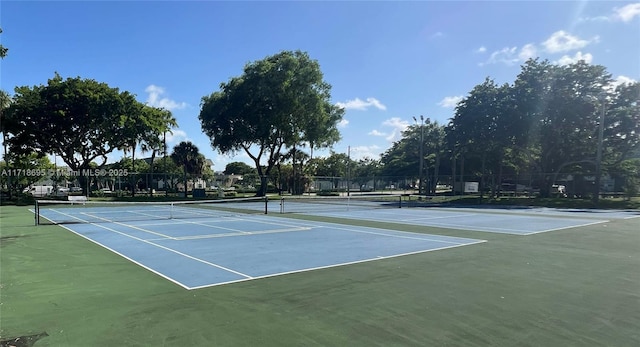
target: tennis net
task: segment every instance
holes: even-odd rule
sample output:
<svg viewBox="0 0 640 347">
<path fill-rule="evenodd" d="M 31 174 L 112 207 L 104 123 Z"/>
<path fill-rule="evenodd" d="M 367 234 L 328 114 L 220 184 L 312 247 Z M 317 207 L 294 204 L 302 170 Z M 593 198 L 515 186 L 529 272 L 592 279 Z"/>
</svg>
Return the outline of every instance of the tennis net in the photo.
<svg viewBox="0 0 640 347">
<path fill-rule="evenodd" d="M 107 223 L 169 219 L 211 218 L 247 214 L 267 214 L 267 200 L 263 197 L 229 199 L 184 201 L 134 202 L 96 201 L 70 201 L 48 200 L 37 200 L 35 206 L 35 225 L 44 224 Z"/>
<path fill-rule="evenodd" d="M 292 196 L 282 197 L 280 201 L 280 213 L 309 213 L 338 211 L 349 211 L 373 209 L 388 208 L 398 208 L 402 207 L 402 195 L 386 194 L 384 195 L 361 195 L 339 196 Z"/>
</svg>

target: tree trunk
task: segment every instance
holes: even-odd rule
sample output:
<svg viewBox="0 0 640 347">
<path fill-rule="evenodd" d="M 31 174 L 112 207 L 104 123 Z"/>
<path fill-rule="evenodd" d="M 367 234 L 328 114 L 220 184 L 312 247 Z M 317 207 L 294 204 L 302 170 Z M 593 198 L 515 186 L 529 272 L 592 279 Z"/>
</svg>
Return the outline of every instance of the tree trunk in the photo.
<svg viewBox="0 0 640 347">
<path fill-rule="evenodd" d="M 187 166 L 183 167 L 183 175 L 184 193 L 184 198 L 187 198 L 188 194 L 187 179 L 187 172 L 186 167 Z"/>
<path fill-rule="evenodd" d="M 464 195 L 464 155 L 462 155 L 461 160 L 460 179 L 460 189 L 461 195 Z"/>
<path fill-rule="evenodd" d="M 149 185 L 147 181 L 147 187 L 149 190 L 150 197 L 153 197 L 153 191 L 154 173 L 154 169 L 153 164 L 154 166 L 154 161 L 156 153 L 155 149 L 152 150 L 150 173 L 151 173 L 151 184 Z"/>
<path fill-rule="evenodd" d="M 436 195 L 437 193 L 437 187 L 439 176 L 440 157 L 439 152 L 436 155 L 434 173 L 433 193 L 433 195 Z"/>
<path fill-rule="evenodd" d="M 483 153 L 482 158 L 481 168 L 480 187 L 480 202 L 482 203 L 484 196 L 483 194 L 485 186 L 485 170 L 486 158 L 486 154 Z"/>
<path fill-rule="evenodd" d="M 457 180 L 456 173 L 456 164 L 457 166 L 456 159 L 456 153 L 453 153 L 452 158 L 452 176 L 453 180 L 452 185 L 452 195 L 455 195 L 455 189 Z"/>
</svg>

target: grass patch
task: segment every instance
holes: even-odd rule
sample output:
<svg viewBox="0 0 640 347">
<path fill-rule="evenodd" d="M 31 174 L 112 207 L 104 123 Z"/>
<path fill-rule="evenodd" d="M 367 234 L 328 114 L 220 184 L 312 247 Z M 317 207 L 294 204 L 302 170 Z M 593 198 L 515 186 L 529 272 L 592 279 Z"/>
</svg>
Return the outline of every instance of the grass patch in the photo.
<svg viewBox="0 0 640 347">
<path fill-rule="evenodd" d="M 0 237 L 11 242 L 3 243 L 0 255 L 2 298 L 1 340 L 48 332 L 35 346 L 155 346 L 170 345 L 193 346 L 313 346 L 441 346 L 575 346 L 596 345 L 631 346 L 640 344 L 640 295 L 638 219 L 622 220 L 575 229 L 567 229 L 528 237 L 343 220 L 345 224 L 381 226 L 409 231 L 489 239 L 487 243 L 477 245 L 209 288 L 188 291 L 58 226 L 33 226 L 33 216 L 26 207 L 2 206 L 0 210 Z"/>
</svg>

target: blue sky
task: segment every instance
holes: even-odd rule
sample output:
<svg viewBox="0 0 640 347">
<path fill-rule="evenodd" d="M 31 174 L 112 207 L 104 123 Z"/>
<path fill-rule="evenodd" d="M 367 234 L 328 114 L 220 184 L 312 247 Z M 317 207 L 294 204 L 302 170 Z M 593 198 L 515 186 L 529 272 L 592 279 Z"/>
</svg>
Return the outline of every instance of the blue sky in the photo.
<svg viewBox="0 0 640 347">
<path fill-rule="evenodd" d="M 139 101 L 171 110 L 179 124 L 169 142 L 170 147 L 184 140 L 192 141 L 206 157 L 214 161 L 216 172 L 232 161 L 251 162 L 245 154 L 222 155 L 211 148 L 209 140 L 202 132 L 198 118 L 201 97 L 218 90 L 220 83 L 241 74 L 245 64 L 285 50 L 303 50 L 319 62 L 326 81 L 332 85 L 332 102 L 345 106 L 346 114 L 339 128 L 343 139 L 332 148 L 335 152 L 346 153 L 350 147 L 351 158 L 377 157 L 400 138 L 402 130 L 414 122 L 412 117 L 423 115 L 444 124 L 453 116 L 455 103 L 488 76 L 500 83 L 513 82 L 527 57 L 538 57 L 562 64 L 581 59 L 605 66 L 619 82 L 640 80 L 640 2 L 592 1 L 418 1 L 410 2 L 344 1 L 322 2 L 296 1 L 287 2 L 151 1 L 126 2 L 122 1 L 4 1 L 0 6 L 1 43 L 10 50 L 1 64 L 0 87 L 12 94 L 15 86 L 46 84 L 56 71 L 64 77 L 90 78 L 136 94 Z M 122 153 L 113 153 L 109 161 L 117 161 Z"/>
</svg>

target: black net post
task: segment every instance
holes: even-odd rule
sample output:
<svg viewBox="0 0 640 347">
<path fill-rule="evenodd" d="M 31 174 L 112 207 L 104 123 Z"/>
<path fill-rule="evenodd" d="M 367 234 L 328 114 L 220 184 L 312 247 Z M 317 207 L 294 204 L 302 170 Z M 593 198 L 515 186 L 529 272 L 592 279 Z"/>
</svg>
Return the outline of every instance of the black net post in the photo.
<svg viewBox="0 0 640 347">
<path fill-rule="evenodd" d="M 265 215 L 268 214 L 268 197 L 266 194 L 264 197 L 264 213 Z"/>
<path fill-rule="evenodd" d="M 36 226 L 39 225 L 39 207 L 38 200 L 35 200 L 34 213 L 34 221 Z"/>
</svg>

